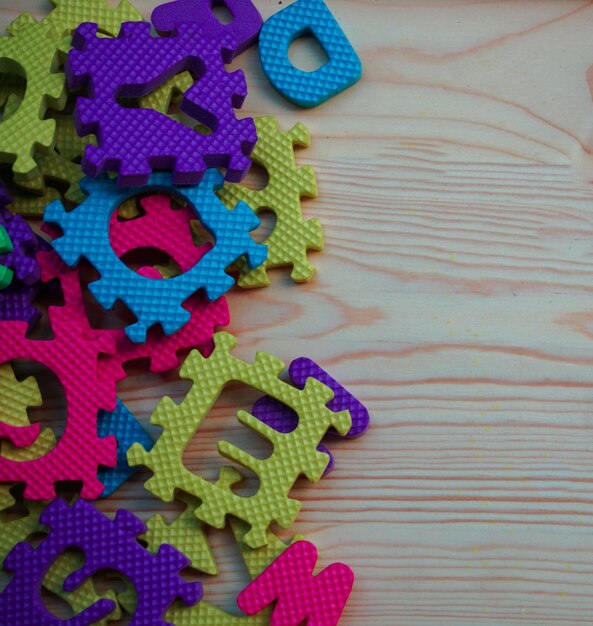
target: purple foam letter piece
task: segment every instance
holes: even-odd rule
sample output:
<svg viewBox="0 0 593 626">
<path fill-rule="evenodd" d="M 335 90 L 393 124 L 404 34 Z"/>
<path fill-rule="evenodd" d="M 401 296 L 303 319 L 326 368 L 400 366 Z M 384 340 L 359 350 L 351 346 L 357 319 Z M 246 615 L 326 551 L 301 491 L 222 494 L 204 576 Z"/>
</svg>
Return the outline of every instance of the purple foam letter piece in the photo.
<svg viewBox="0 0 593 626">
<path fill-rule="evenodd" d="M 251 165 L 250 154 L 258 138 L 253 118 L 236 119 L 235 109 L 241 107 L 247 94 L 245 77 L 242 71 L 226 72 L 220 49 L 234 47 L 232 37 L 226 33 L 222 39 L 212 39 L 195 23 L 181 23 L 170 37 L 154 37 L 150 31 L 151 25 L 146 22 L 124 22 L 117 38 L 100 37 L 97 24 L 83 23 L 76 30 L 66 66 L 66 74 L 71 88 L 86 87 L 88 97 L 78 97 L 75 110 L 75 124 L 79 135 L 96 134 L 99 146 L 86 146 L 82 167 L 91 178 L 106 170 L 118 171 L 120 186 L 140 186 L 146 184 L 153 169 L 172 169 L 174 184 L 198 184 L 208 167 L 225 167 L 227 180 L 239 183 Z M 119 98 L 136 98 L 147 94 L 180 71 L 189 71 L 196 81 L 184 94 L 180 109 L 210 129 L 211 134 L 203 134 L 153 109 L 126 107 L 119 103 Z"/>
<path fill-rule="evenodd" d="M 145 524 L 125 509 L 118 510 L 113 522 L 87 502 L 80 500 L 70 507 L 64 500 L 58 499 L 49 504 L 41 516 L 40 522 L 50 528 L 50 533 L 36 548 L 25 542 L 17 544 L 4 561 L 4 568 L 13 573 L 13 577 L 0 595 L 0 623 L 7 625 L 59 626 L 66 623 L 71 626 L 89 626 L 113 611 L 114 603 L 110 600 L 102 599 L 65 622 L 48 612 L 41 597 L 41 585 L 48 570 L 57 557 L 68 548 L 77 547 L 85 553 L 85 564 L 64 580 L 64 591 L 72 591 L 96 572 L 107 569 L 114 570 L 128 577 L 135 589 L 137 597 L 137 607 L 129 626 L 170 626 L 163 617 L 170 605 L 179 597 L 188 606 L 195 604 L 202 597 L 202 585 L 198 582 L 185 582 L 178 573 L 190 564 L 189 559 L 169 545 L 164 544 L 156 555 L 152 554 L 137 541 L 136 537 L 146 531 Z"/>
<path fill-rule="evenodd" d="M 257 40 L 263 21 L 259 12 L 250 0 L 220 0 L 216 3 L 212 0 L 176 0 L 156 7 L 151 16 L 151 20 L 158 32 L 165 33 L 170 33 L 180 24 L 186 22 L 195 22 L 201 25 L 206 33 L 216 39 L 222 39 L 226 33 L 231 34 L 235 41 L 231 47 L 226 47 L 223 51 L 225 62 L 229 62 L 235 57 L 253 44 Z M 220 23 L 213 10 L 215 6 L 226 6 L 233 19 L 227 24 Z"/>
<path fill-rule="evenodd" d="M 366 407 L 337 381 L 311 359 L 304 357 L 293 360 L 289 368 L 289 374 L 293 383 L 300 388 L 304 388 L 307 378 L 311 377 L 317 379 L 334 391 L 334 397 L 326 406 L 335 412 L 349 409 L 352 419 L 352 426 L 346 437 L 353 438 L 362 435 L 369 426 L 369 415 Z M 288 407 L 277 400 L 268 396 L 264 396 L 256 401 L 252 409 L 252 414 L 278 432 L 288 433 L 296 428 L 298 421 L 297 415 Z M 324 474 L 329 473 L 334 467 L 334 458 L 331 452 L 325 446 L 321 445 L 316 449 L 329 455 L 330 459 Z"/>
</svg>

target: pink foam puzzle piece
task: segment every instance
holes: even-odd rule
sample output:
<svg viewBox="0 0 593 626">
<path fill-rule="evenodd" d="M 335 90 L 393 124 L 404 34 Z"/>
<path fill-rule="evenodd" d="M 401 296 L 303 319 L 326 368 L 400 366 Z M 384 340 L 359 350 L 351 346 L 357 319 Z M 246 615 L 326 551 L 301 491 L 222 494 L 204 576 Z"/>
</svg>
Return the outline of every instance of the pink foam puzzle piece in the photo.
<svg viewBox="0 0 593 626">
<path fill-rule="evenodd" d="M 336 626 L 341 616 L 354 582 L 354 574 L 348 566 L 342 563 L 334 563 L 315 576 L 313 574 L 318 557 L 317 549 L 308 541 L 298 541 L 288 548 L 265 570 L 240 593 L 237 599 L 238 606 L 245 613 L 251 615 L 259 612 L 276 601 L 270 621 L 270 626 L 299 626 L 306 621 L 307 626 Z"/>
<path fill-rule="evenodd" d="M 0 421 L 0 438 L 7 438 L 16 448 L 23 448 L 31 446 L 35 441 L 39 435 L 40 431 L 40 424 L 37 423 L 26 426 L 14 426 Z"/>
<path fill-rule="evenodd" d="M 116 462 L 116 440 L 112 437 L 100 438 L 97 432 L 97 416 L 100 409 L 111 411 L 115 408 L 116 396 L 115 382 L 101 379 L 99 372 L 100 357 L 112 353 L 114 349 L 114 340 L 102 331 L 90 331 L 85 326 L 83 320 L 73 316 L 63 307 L 50 307 L 49 315 L 54 338 L 39 340 L 27 337 L 28 325 L 24 322 L 2 322 L 0 326 L 2 338 L 0 342 L 0 364 L 17 359 L 26 359 L 38 362 L 54 372 L 63 387 L 67 405 L 67 419 L 64 432 L 56 446 L 43 456 L 30 460 L 20 461 L 0 456 L 0 483 L 25 482 L 24 498 L 35 500 L 47 500 L 55 497 L 55 483 L 61 481 L 82 481 L 81 496 L 88 499 L 98 498 L 104 487 L 97 477 L 97 471 L 100 464 L 111 468 Z"/>
</svg>

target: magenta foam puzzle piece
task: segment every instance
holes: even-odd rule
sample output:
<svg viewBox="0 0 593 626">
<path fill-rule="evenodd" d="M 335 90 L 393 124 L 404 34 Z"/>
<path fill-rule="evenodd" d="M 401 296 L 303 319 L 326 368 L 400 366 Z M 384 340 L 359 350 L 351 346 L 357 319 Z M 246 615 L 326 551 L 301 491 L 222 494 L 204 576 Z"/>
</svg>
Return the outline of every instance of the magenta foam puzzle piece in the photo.
<svg viewBox="0 0 593 626">
<path fill-rule="evenodd" d="M 173 36 L 155 37 L 151 35 L 149 23 L 141 22 L 124 22 L 117 38 L 98 37 L 97 24 L 84 23 L 76 30 L 66 66 L 66 74 L 71 88 L 87 87 L 88 97 L 78 97 L 75 111 L 75 124 L 79 135 L 95 134 L 99 139 L 99 146 L 87 145 L 83 161 L 83 170 L 94 178 L 103 170 L 119 171 L 119 184 L 123 186 L 139 186 L 147 182 L 153 169 L 172 169 L 174 184 L 197 184 L 208 167 L 226 167 L 228 180 L 238 182 L 243 178 L 251 164 L 250 154 L 257 140 L 255 125 L 252 118 L 237 119 L 234 108 L 240 108 L 247 94 L 246 80 L 242 71 L 227 73 L 220 49 L 233 46 L 233 38 L 227 34 L 220 39 L 209 38 L 196 23 L 180 23 Z M 211 134 L 203 134 L 153 109 L 123 107 L 117 98 L 134 98 L 147 94 L 173 75 L 186 70 L 197 80 L 185 93 L 180 106 L 183 111 L 212 130 Z"/>
<path fill-rule="evenodd" d="M 179 266 L 181 272 L 186 272 L 193 267 L 212 246 L 208 243 L 198 247 L 194 242 L 190 221 L 198 219 L 196 213 L 191 207 L 172 208 L 170 196 L 158 194 L 141 198 L 140 203 L 143 213 L 140 217 L 127 220 L 119 220 L 117 211 L 113 213 L 110 220 L 110 243 L 117 256 L 121 258 L 128 252 L 141 248 L 155 248 L 169 255 Z"/>
<path fill-rule="evenodd" d="M 165 33 L 170 33 L 180 24 L 186 22 L 195 22 L 201 25 L 207 34 L 215 39 L 222 39 L 226 33 L 230 33 L 234 40 L 233 46 L 223 49 L 224 61 L 228 62 L 256 42 L 263 23 L 261 15 L 251 0 L 223 0 L 217 3 L 213 0 L 176 0 L 156 7 L 151 16 L 151 20 L 158 32 Z M 217 4 L 226 6 L 232 18 L 228 24 L 221 23 L 215 14 L 213 9 Z"/>
<path fill-rule="evenodd" d="M 9 626 L 58 626 L 66 623 L 72 626 L 88 626 L 105 617 L 115 609 L 113 600 L 102 599 L 66 621 L 56 617 L 46 609 L 41 594 L 43 579 L 54 561 L 68 548 L 79 548 L 85 555 L 84 565 L 64 579 L 64 591 L 72 591 L 98 571 L 112 569 L 128 578 L 133 584 L 137 599 L 136 609 L 130 621 L 130 626 L 172 626 L 164 620 L 164 613 L 178 597 L 189 607 L 202 598 L 202 585 L 198 582 L 186 582 L 178 573 L 190 564 L 190 560 L 170 545 L 163 545 L 155 556 L 137 541 L 137 536 L 147 531 L 145 524 L 126 509 L 119 509 L 113 521 L 89 504 L 80 499 L 70 507 L 64 500 L 58 499 L 48 505 L 39 520 L 51 530 L 36 548 L 25 542 L 17 544 L 4 560 L 4 567 L 14 575 L 0 596 L 0 623 Z"/>
<path fill-rule="evenodd" d="M 270 626 L 299 626 L 306 621 L 307 626 L 336 626 L 340 618 L 354 583 L 354 574 L 348 566 L 342 563 L 333 563 L 317 575 L 313 575 L 318 556 L 315 546 L 308 541 L 297 541 L 286 549 L 278 558 L 240 593 L 237 599 L 238 606 L 245 613 L 251 615 L 259 612 L 276 601 L 270 621 Z"/>
<path fill-rule="evenodd" d="M 0 457 L 0 483 L 24 482 L 25 486 L 24 497 L 31 500 L 47 500 L 55 497 L 55 483 L 61 481 L 82 481 L 81 495 L 85 498 L 96 498 L 100 496 L 104 487 L 97 478 L 97 470 L 100 465 L 111 467 L 116 464 L 116 440 L 112 437 L 100 438 L 97 433 L 97 416 L 99 409 L 111 410 L 115 409 L 116 393 L 114 381 L 100 380 L 99 373 L 100 355 L 112 353 L 116 343 L 108 333 L 89 330 L 81 319 L 71 315 L 65 307 L 49 307 L 49 314 L 54 338 L 39 340 L 27 338 L 28 325 L 22 321 L 0 322 L 0 364 L 21 358 L 35 361 L 51 370 L 57 377 L 64 391 L 67 408 L 67 420 L 64 432 L 55 447 L 42 456 L 33 460 L 21 461 Z"/>
<path fill-rule="evenodd" d="M 304 357 L 294 359 L 289 368 L 289 375 L 293 383 L 300 388 L 304 388 L 307 378 L 311 377 L 317 379 L 331 389 L 334 393 L 334 398 L 327 403 L 327 407 L 334 412 L 349 410 L 352 420 L 352 426 L 346 436 L 348 438 L 354 438 L 363 434 L 369 426 L 369 414 L 365 406 L 342 385 L 311 359 Z M 291 409 L 275 399 L 268 396 L 264 396 L 255 402 L 252 411 L 254 416 L 279 432 L 290 432 L 295 429 L 298 422 L 298 417 Z M 316 449 L 329 455 L 330 459 L 324 475 L 330 472 L 334 466 L 334 457 L 327 447 L 321 445 Z M 327 434 L 338 434 L 332 429 Z"/>
<path fill-rule="evenodd" d="M 15 215 L 6 207 L 0 205 L 0 225 L 4 226 L 11 240 L 13 247 L 11 251 L 0 255 L 0 264 L 13 270 L 15 279 L 29 286 L 40 279 L 40 268 L 36 261 L 35 256 L 40 246 L 40 239 L 33 231 L 27 222 L 19 215 Z"/>
</svg>

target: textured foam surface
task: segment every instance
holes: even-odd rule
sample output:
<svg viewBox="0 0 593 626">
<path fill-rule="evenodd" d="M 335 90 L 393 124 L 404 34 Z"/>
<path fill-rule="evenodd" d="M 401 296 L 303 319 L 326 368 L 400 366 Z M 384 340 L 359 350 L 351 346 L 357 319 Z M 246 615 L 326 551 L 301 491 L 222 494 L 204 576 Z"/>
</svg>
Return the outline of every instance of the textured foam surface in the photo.
<svg viewBox="0 0 593 626">
<path fill-rule="evenodd" d="M 119 509 L 113 522 L 90 504 L 80 500 L 70 507 L 64 500 L 58 499 L 48 505 L 41 515 L 40 522 L 50 529 L 49 535 L 35 549 L 28 543 L 18 543 L 4 561 L 4 567 L 14 575 L 0 596 L 0 623 L 43 626 L 57 625 L 65 623 L 47 611 L 41 598 L 40 589 L 46 571 L 61 553 L 70 548 L 79 548 L 85 552 L 84 565 L 68 576 L 64 582 L 64 590 L 68 592 L 74 590 L 96 572 L 107 569 L 114 570 L 130 579 L 136 591 L 137 605 L 129 626 L 169 626 L 162 617 L 168 608 L 178 597 L 189 606 L 200 600 L 202 593 L 202 584 L 186 582 L 179 575 L 180 570 L 187 566 L 188 558 L 169 546 L 163 546 L 157 555 L 153 555 L 138 543 L 137 536 L 145 530 L 144 524 L 126 509 Z M 115 604 L 112 600 L 101 599 L 85 609 L 69 622 L 78 626 L 89 626 L 113 611 Z"/>
<path fill-rule="evenodd" d="M 152 448 L 152 440 L 146 431 L 119 398 L 115 410 L 111 412 L 100 410 L 98 417 L 98 435 L 104 438 L 111 435 L 117 439 L 117 462 L 114 468 L 99 468 L 98 478 L 105 487 L 101 497 L 105 498 L 110 495 L 135 473 L 136 469 L 129 466 L 126 455 L 129 448 L 133 443 L 138 442 L 148 449 Z"/>
<path fill-rule="evenodd" d="M 263 68 L 272 85 L 283 95 L 292 102 L 303 107 L 314 107 L 326 101 L 358 81 L 362 72 L 361 61 L 329 9 L 323 0 L 298 0 L 270 17 L 265 23 L 260 32 L 259 50 Z M 319 41 L 329 60 L 317 70 L 310 72 L 303 71 L 294 66 L 288 56 L 289 47 L 294 40 L 305 34 L 312 34 Z"/>
<path fill-rule="evenodd" d="M 233 43 L 230 47 L 228 42 L 223 50 L 225 61 L 230 62 L 235 56 L 249 47 L 256 42 L 263 22 L 261 15 L 251 0 L 225 0 L 224 4 L 232 16 L 230 22 L 226 24 L 221 23 L 213 12 L 213 0 L 176 0 L 156 7 L 151 16 L 151 20 L 157 31 L 165 33 L 173 31 L 180 24 L 187 22 L 197 22 L 207 34 L 214 39 L 224 39 L 224 35 L 228 33 L 232 36 Z"/>
<path fill-rule="evenodd" d="M 36 149 L 49 150 L 53 145 L 55 138 L 55 121 L 44 118 L 46 110 L 50 107 L 60 110 L 66 103 L 65 81 L 63 73 L 56 71 L 58 67 L 57 52 L 67 31 L 63 26 L 41 22 L 30 25 L 25 35 L 16 37 L 10 36 L 0 37 L 0 73 L 5 72 L 10 73 L 14 71 L 15 64 L 22 69 L 27 85 L 22 100 L 12 114 L 4 117 L 0 122 L 0 161 L 12 163 L 14 173 L 24 176 L 35 174 L 36 164 L 33 155 Z"/>
<path fill-rule="evenodd" d="M 44 340 L 31 340 L 26 335 L 28 327 L 25 322 L 1 322 L 0 327 L 2 338 L 0 345 L 0 364 L 16 359 L 29 359 L 38 362 L 54 372 L 64 390 L 67 406 L 67 422 L 64 432 L 57 445 L 43 456 L 30 460 L 18 461 L 4 456 L 0 457 L 0 482 L 25 482 L 25 497 L 32 500 L 43 500 L 55 497 L 54 483 L 58 481 L 82 481 L 81 496 L 87 498 L 96 498 L 103 492 L 103 485 L 96 479 L 99 465 L 114 466 L 116 461 L 116 441 L 111 437 L 103 439 L 97 436 L 97 413 L 100 409 L 113 410 L 115 406 L 115 385 L 113 381 L 100 381 L 98 375 L 98 361 L 100 353 L 108 353 L 114 351 L 114 341 L 109 335 L 98 333 L 91 336 L 81 321 L 72 318 L 63 308 L 51 307 L 49 312 L 54 338 Z"/>
<path fill-rule="evenodd" d="M 143 464 L 155 474 L 147 481 L 146 488 L 165 501 L 172 501 L 176 489 L 180 489 L 200 499 L 202 504 L 195 511 L 199 519 L 216 528 L 224 528 L 226 515 L 233 515 L 251 525 L 244 541 L 254 549 L 266 544 L 268 527 L 274 522 L 285 528 L 291 525 L 300 510 L 300 503 L 288 496 L 299 475 L 303 475 L 313 482 L 320 480 L 329 458 L 316 449 L 328 429 L 333 426 L 343 435 L 351 428 L 351 420 L 348 412 L 334 413 L 325 406 L 332 396 L 332 391 L 314 379 L 309 379 L 303 391 L 277 378 L 284 368 L 283 361 L 259 351 L 253 363 L 248 363 L 230 354 L 237 341 L 228 333 L 217 333 L 214 337 L 215 348 L 210 357 L 204 358 L 197 350 L 190 353 L 181 369 L 181 377 L 195 382 L 180 406 L 165 396 L 151 417 L 151 422 L 164 428 L 152 451 L 148 451 L 135 444 L 128 452 L 129 464 Z M 279 400 L 297 412 L 300 421 L 292 433 L 278 433 L 245 411 L 237 413 L 240 423 L 269 440 L 273 446 L 273 453 L 266 459 L 258 459 L 228 442 L 220 441 L 217 450 L 225 458 L 253 471 L 259 478 L 259 489 L 255 494 L 243 497 L 236 494 L 231 487 L 243 477 L 234 467 L 222 467 L 218 481 L 212 483 L 189 471 L 183 464 L 183 453 L 225 385 L 233 380 L 243 382 Z"/>
<path fill-rule="evenodd" d="M 168 544 L 173 546 L 189 558 L 192 568 L 207 574 L 214 575 L 219 573 L 211 550 L 206 537 L 204 523 L 197 519 L 194 512 L 199 503 L 196 498 L 182 493 L 177 496 L 177 500 L 185 504 L 185 510 L 169 523 L 163 516 L 156 514 L 147 521 L 147 531 L 141 538 L 147 542 L 147 546 L 150 551 L 156 553 L 161 545 Z M 138 440 L 144 448 L 149 449 L 142 441 Z"/>
<path fill-rule="evenodd" d="M 181 305 L 193 294 L 203 288 L 208 299 L 213 300 L 221 296 L 235 283 L 224 269 L 244 253 L 253 268 L 266 261 L 267 247 L 254 242 L 248 234 L 259 225 L 259 219 L 246 204 L 240 203 L 231 211 L 226 209 L 213 191 L 222 184 L 222 176 L 217 170 L 209 169 L 200 185 L 181 187 L 173 186 L 170 174 L 161 173 L 153 174 L 147 187 L 123 189 L 106 177 L 84 180 L 84 188 L 90 196 L 72 212 L 66 212 L 61 202 L 54 202 L 45 210 L 45 221 L 59 224 L 65 235 L 53 241 L 53 246 L 67 264 L 73 266 L 84 256 L 102 275 L 89 288 L 102 306 L 108 310 L 119 300 L 124 301 L 138 320 L 126 328 L 127 335 L 134 342 L 144 342 L 148 328 L 159 322 L 166 334 L 172 334 L 189 321 L 190 313 Z M 197 212 L 202 222 L 215 239 L 215 245 L 188 271 L 167 280 L 156 280 L 134 272 L 121 261 L 110 244 L 108 227 L 112 215 L 121 203 L 131 196 L 152 191 L 168 191 L 180 196 Z"/>
<path fill-rule="evenodd" d="M 264 242 L 268 247 L 268 259 L 258 268 L 250 270 L 243 259 L 237 263 L 240 272 L 238 283 L 241 287 L 260 287 L 268 285 L 270 281 L 267 270 L 275 267 L 292 266 L 291 277 L 295 282 L 305 282 L 311 279 L 316 271 L 307 258 L 307 250 L 320 250 L 324 247 L 321 225 L 318 219 L 303 220 L 300 198 L 317 196 L 316 175 L 310 166 L 297 167 L 294 152 L 294 146 L 310 146 L 309 132 L 305 126 L 299 123 L 287 132 L 282 132 L 279 128 L 277 119 L 273 117 L 260 117 L 255 119 L 258 136 L 258 141 L 252 153 L 252 160 L 263 167 L 268 175 L 268 182 L 262 190 L 254 190 L 239 184 L 225 184 L 219 194 L 224 203 L 231 208 L 236 202 L 244 201 L 257 213 L 264 210 L 270 210 L 275 214 L 276 220 L 273 230 Z"/>
<path fill-rule="evenodd" d="M 12 249 L 0 255 L 0 265 L 5 266 L 13 270 L 16 279 L 27 285 L 35 283 L 40 277 L 40 269 L 35 256 L 40 247 L 40 239 L 32 230 L 28 223 L 20 216 L 14 214 L 7 208 L 0 206 L 0 226 L 4 227 L 12 244 Z"/>
<path fill-rule="evenodd" d="M 85 582 L 72 592 L 65 592 L 63 588 L 63 580 L 68 574 L 81 566 L 83 562 L 79 555 L 68 553 L 60 555 L 49 569 L 43 580 L 43 586 L 66 602 L 72 609 L 75 614 L 101 599 L 116 601 L 116 595 L 111 589 L 100 595 L 91 580 Z M 27 515 L 6 521 L 0 521 L 0 567 L 8 554 L 17 543 L 29 540 L 34 535 L 41 533 L 45 534 L 47 529 L 40 523 L 39 518 L 44 508 L 44 504 L 29 502 L 27 506 Z M 119 606 L 115 604 L 115 609 L 103 619 L 94 622 L 94 626 L 105 626 L 111 621 L 120 619 L 121 613 Z M 0 500 L 0 511 L 6 509 Z"/>
<path fill-rule="evenodd" d="M 326 404 L 329 409 L 336 412 L 348 410 L 352 419 L 352 426 L 346 435 L 347 438 L 354 438 L 363 434 L 369 426 L 369 414 L 365 406 L 342 385 L 312 360 L 304 356 L 293 361 L 289 368 L 289 374 L 292 382 L 302 389 L 309 377 L 315 378 L 327 386 L 334 392 L 334 397 Z M 287 407 L 273 398 L 263 396 L 253 405 L 252 414 L 279 432 L 291 432 L 298 423 L 298 416 Z M 334 458 L 331 452 L 325 446 L 319 445 L 318 450 L 329 455 L 330 459 L 325 475 L 334 468 Z M 332 435 L 332 429 L 327 433 Z"/>
<path fill-rule="evenodd" d="M 270 623 L 274 626 L 298 626 L 306 620 L 307 626 L 336 626 L 342 613 L 353 586 L 354 578 L 352 570 L 344 563 L 334 563 L 315 576 L 313 574 L 318 557 L 317 550 L 314 545 L 306 541 L 299 541 L 289 547 L 261 574 L 240 593 L 237 600 L 238 607 L 247 614 L 254 614 L 276 601 Z"/>
<path fill-rule="evenodd" d="M 119 184 L 129 186 L 146 184 L 153 169 L 172 169 L 174 182 L 181 184 L 198 183 L 208 167 L 226 167 L 228 180 L 238 181 L 246 174 L 251 162 L 248 156 L 257 140 L 253 119 L 237 119 L 235 109 L 241 106 L 247 94 L 245 78 L 241 71 L 227 73 L 220 50 L 233 42 L 230 34 L 218 39 L 209 38 L 196 23 L 181 23 L 171 37 L 155 37 L 150 34 L 150 23 L 128 22 L 123 24 L 117 38 L 99 38 L 95 24 L 82 24 L 76 32 L 66 68 L 70 88 L 87 87 L 88 97 L 79 97 L 76 104 L 75 121 L 79 135 L 94 134 L 100 138 L 99 146 L 87 146 L 83 162 L 83 170 L 92 177 L 105 170 L 119 171 Z M 212 130 L 211 134 L 203 134 L 155 110 L 120 106 L 117 98 L 135 98 L 146 94 L 175 74 L 185 70 L 200 78 L 185 92 L 181 106 L 183 111 Z"/>
</svg>

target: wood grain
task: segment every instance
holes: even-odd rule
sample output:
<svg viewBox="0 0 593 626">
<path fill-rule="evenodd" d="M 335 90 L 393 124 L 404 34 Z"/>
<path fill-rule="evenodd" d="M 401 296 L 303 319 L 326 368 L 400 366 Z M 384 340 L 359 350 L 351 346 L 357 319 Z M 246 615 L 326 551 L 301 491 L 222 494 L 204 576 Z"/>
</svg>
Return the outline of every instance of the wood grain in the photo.
<svg viewBox="0 0 593 626">
<path fill-rule="evenodd" d="M 233 330 L 240 338 L 239 354 L 248 357 L 261 348 L 287 360 L 305 354 L 322 363 L 368 405 L 374 423 L 362 440 L 334 442 L 336 471 L 314 488 L 303 481 L 296 490 L 305 505 L 295 528 L 319 544 L 325 563 L 341 559 L 353 567 L 359 579 L 343 620 L 344 626 L 541 625 L 593 624 L 593 103 L 590 88 L 593 59 L 593 3 L 569 0 L 505 1 L 327 0 L 363 58 L 364 78 L 357 86 L 315 110 L 302 111 L 281 99 L 267 83 L 253 49 L 234 64 L 246 70 L 251 91 L 245 113 L 278 115 L 284 128 L 299 120 L 310 126 L 314 142 L 298 159 L 314 166 L 319 176 L 320 197 L 306 201 L 305 213 L 323 220 L 327 249 L 312 257 L 320 272 L 311 284 L 296 287 L 278 270 L 269 289 L 229 294 Z M 150 376 L 137 367 L 121 386 L 121 397 L 144 420 L 164 392 L 180 400 L 186 388 L 175 376 Z M 238 391 L 224 396 L 208 433 L 187 452 L 197 469 L 204 454 L 209 468 L 215 464 L 214 443 L 221 429 L 227 437 L 241 437 L 231 414 L 247 398 Z M 224 581 L 208 583 L 208 596 L 229 609 L 246 579 L 225 534 L 212 533 Z M 142 474 L 101 506 L 107 512 L 126 504 L 146 515 L 163 507 L 142 489 Z M 0 18 L 4 25 L 24 8 L 41 16 L 48 8 L 42 0 L 22 0 L 18 7 L 4 0 Z M 256 1 L 265 17 L 280 8 L 277 0 Z M 136 0 L 146 16 L 157 2 Z"/>
</svg>

